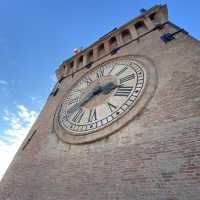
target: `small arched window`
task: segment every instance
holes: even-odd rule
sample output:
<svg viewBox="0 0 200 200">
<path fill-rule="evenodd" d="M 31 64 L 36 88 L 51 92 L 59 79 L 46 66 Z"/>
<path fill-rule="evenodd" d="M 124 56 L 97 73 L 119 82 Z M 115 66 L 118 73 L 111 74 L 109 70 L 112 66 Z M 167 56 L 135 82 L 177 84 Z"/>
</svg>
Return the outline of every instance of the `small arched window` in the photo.
<svg viewBox="0 0 200 200">
<path fill-rule="evenodd" d="M 112 50 L 116 48 L 117 48 L 118 44 L 117 43 L 116 37 L 112 37 L 111 39 L 110 37 L 109 44 L 110 50 Z"/>
<path fill-rule="evenodd" d="M 132 39 L 131 34 L 129 29 L 125 29 L 125 30 L 121 32 L 122 39 L 124 43 L 125 43 L 131 40 Z"/>
<path fill-rule="evenodd" d="M 143 33 L 147 31 L 148 30 L 146 26 L 143 21 L 140 21 L 135 24 L 135 28 L 137 32 L 138 35 Z"/>
</svg>

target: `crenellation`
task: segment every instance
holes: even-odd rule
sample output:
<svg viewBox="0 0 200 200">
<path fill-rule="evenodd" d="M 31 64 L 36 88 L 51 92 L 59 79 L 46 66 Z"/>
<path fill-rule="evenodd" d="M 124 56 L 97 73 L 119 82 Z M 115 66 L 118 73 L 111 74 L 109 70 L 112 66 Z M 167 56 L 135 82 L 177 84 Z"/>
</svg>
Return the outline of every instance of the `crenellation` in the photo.
<svg viewBox="0 0 200 200">
<path fill-rule="evenodd" d="M 131 35 L 131 39 L 133 40 L 137 38 L 138 36 L 136 29 L 134 24 L 130 24 L 128 28 L 129 28 Z M 124 44 L 125 43 L 121 44 L 124 45 Z"/>
<path fill-rule="evenodd" d="M 159 20 L 161 24 L 167 22 L 168 20 L 168 10 L 166 5 L 165 5 L 161 7 L 157 10 L 157 15 Z"/>
<path fill-rule="evenodd" d="M 145 24 L 148 30 L 150 30 L 154 28 L 156 24 L 160 23 L 156 20 L 155 19 L 154 17 L 152 20 L 151 20 L 149 16 L 145 16 L 144 20 L 144 24 Z"/>
<path fill-rule="evenodd" d="M 117 38 L 118 47 L 123 45 L 123 42 L 120 32 L 118 32 L 115 34 L 116 40 Z"/>
<path fill-rule="evenodd" d="M 83 53 L 83 66 L 86 66 L 88 62 L 87 58 L 88 59 L 86 52 L 84 55 Z"/>
<path fill-rule="evenodd" d="M 139 20 L 138 22 L 134 24 L 137 34 L 138 37 L 140 35 L 143 34 L 148 31 L 147 25 L 146 25 L 144 20 Z"/>
<path fill-rule="evenodd" d="M 103 55 L 107 55 L 110 51 L 109 38 L 106 38 L 104 41 L 105 54 Z"/>
<path fill-rule="evenodd" d="M 117 44 L 112 44 L 119 47 L 134 39 L 135 39 L 146 32 L 153 29 L 156 25 L 164 23 L 168 20 L 167 10 L 166 5 L 163 6 L 156 6 L 151 9 L 148 10 L 143 14 L 136 18 L 119 28 L 115 28 L 111 31 L 99 39 L 98 41 L 79 53 L 68 60 L 64 61 L 67 62 L 72 62 L 73 59 L 74 61 L 73 72 L 74 72 L 85 66 L 92 60 L 93 63 L 96 60 L 109 53 L 112 49 L 109 43 L 110 42 L 109 38 L 111 38 L 115 37 L 117 41 Z M 72 70 L 63 71 L 62 68 L 59 68 L 59 76 L 62 76 L 69 75 Z M 83 62 L 79 63 L 78 60 L 81 57 L 79 56 L 83 56 Z M 93 51 L 93 56 L 91 56 L 87 55 L 92 51 Z"/>
<path fill-rule="evenodd" d="M 97 50 L 97 57 L 103 57 L 101 56 L 105 55 L 106 51 L 105 48 L 105 44 L 103 41 L 102 43 L 98 45 Z"/>
<path fill-rule="evenodd" d="M 131 41 L 133 36 L 131 33 L 130 29 L 127 27 L 125 29 L 121 31 L 121 35 L 123 43 L 124 44 L 125 44 Z"/>
<path fill-rule="evenodd" d="M 77 64 L 76 68 L 78 69 L 84 66 L 83 63 L 83 57 L 85 56 L 81 55 L 77 58 Z"/>
</svg>

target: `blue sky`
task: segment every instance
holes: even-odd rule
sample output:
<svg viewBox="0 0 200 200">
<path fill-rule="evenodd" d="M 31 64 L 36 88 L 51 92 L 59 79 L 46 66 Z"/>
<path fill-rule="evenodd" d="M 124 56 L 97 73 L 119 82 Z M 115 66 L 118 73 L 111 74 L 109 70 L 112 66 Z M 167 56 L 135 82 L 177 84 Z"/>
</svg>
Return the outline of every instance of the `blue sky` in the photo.
<svg viewBox="0 0 200 200">
<path fill-rule="evenodd" d="M 8 0 L 4 1 L 0 0 L 0 100 L 0 159 L 4 161 L 4 165 L 0 167 L 0 179 L 3 174 L 22 140 L 23 140 L 42 107 L 51 89 L 55 82 L 54 71 L 63 61 L 71 56 L 74 48 L 79 47 L 86 47 L 114 28 L 120 26 L 138 15 L 141 8 L 149 8 L 157 4 L 162 4 L 167 3 L 169 11 L 169 19 L 186 30 L 193 36 L 200 39 L 199 21 L 200 17 L 200 2 L 196 0 L 185 1 L 177 0 L 160 1 L 152 0 L 121 0 L 117 1 L 111 0 L 90 0 L 80 1 L 52 0 L 36 0 L 32 1 L 28 0 L 22 0 L 14 1 Z"/>
</svg>

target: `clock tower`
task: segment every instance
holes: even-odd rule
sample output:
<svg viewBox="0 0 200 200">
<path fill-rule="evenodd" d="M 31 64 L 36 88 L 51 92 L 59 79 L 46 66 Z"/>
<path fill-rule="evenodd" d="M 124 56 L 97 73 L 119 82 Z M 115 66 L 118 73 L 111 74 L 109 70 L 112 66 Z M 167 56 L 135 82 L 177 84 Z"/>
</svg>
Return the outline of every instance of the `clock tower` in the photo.
<svg viewBox="0 0 200 200">
<path fill-rule="evenodd" d="M 185 31 L 168 20 L 167 5 L 158 5 L 148 10 L 141 9 L 141 15 L 122 26 L 114 29 L 87 48 L 64 61 L 55 72 L 58 80 L 43 109 L 17 153 L 0 184 L 0 200 L 95 200 L 130 200 L 134 199 L 143 200 L 199 200 L 200 192 L 200 100 L 200 43 Z"/>
</svg>

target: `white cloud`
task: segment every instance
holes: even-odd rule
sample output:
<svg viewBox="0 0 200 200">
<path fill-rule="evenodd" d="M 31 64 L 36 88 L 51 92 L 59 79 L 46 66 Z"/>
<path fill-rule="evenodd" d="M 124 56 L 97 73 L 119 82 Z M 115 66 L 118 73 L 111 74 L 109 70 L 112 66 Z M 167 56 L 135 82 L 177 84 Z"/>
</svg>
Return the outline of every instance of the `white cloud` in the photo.
<svg viewBox="0 0 200 200">
<path fill-rule="evenodd" d="M 24 105 L 17 105 L 17 113 L 12 113 L 7 110 L 4 111 L 5 114 L 3 118 L 5 120 L 8 122 L 9 128 L 5 130 L 4 130 L 3 134 L 0 134 L 0 159 L 3 161 L 0 166 L 0 179 L 1 179 L 9 165 L 18 149 L 28 133 L 28 132 L 38 115 L 38 113 L 32 110 L 28 110 Z"/>
<path fill-rule="evenodd" d="M 5 86 L 9 85 L 7 84 L 9 83 L 4 80 L 0 80 L 0 84 Z"/>
</svg>

